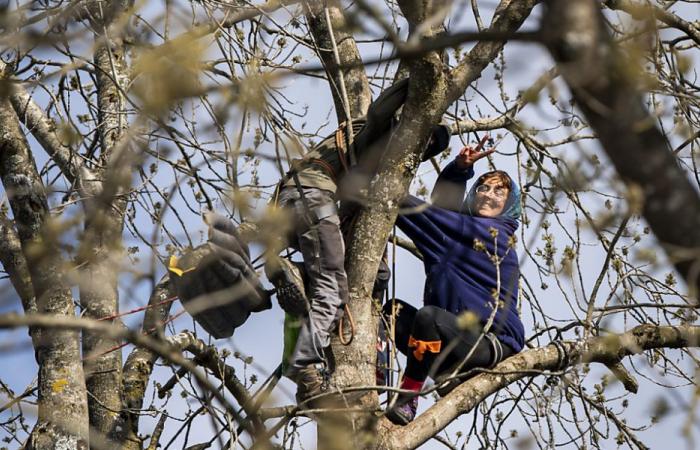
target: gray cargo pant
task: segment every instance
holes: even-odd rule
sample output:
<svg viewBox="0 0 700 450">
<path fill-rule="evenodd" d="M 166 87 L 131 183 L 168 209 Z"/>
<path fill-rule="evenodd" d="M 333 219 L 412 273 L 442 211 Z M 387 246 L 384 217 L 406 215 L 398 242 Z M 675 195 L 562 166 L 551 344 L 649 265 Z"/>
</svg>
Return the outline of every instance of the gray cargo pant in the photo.
<svg viewBox="0 0 700 450">
<path fill-rule="evenodd" d="M 279 205 L 292 211 L 295 222 L 295 235 L 290 244 L 302 253 L 305 268 L 309 283 L 307 293 L 310 304 L 309 316 L 303 320 L 296 346 L 292 354 L 287 375 L 292 379 L 297 371 L 306 366 L 324 362 L 324 348 L 330 346 L 330 336 L 340 315 L 342 305 L 346 303 L 348 298 L 348 284 L 344 264 L 345 246 L 332 192 L 315 188 L 303 187 L 304 201 L 296 187 L 287 186 L 281 190 L 279 197 Z"/>
</svg>

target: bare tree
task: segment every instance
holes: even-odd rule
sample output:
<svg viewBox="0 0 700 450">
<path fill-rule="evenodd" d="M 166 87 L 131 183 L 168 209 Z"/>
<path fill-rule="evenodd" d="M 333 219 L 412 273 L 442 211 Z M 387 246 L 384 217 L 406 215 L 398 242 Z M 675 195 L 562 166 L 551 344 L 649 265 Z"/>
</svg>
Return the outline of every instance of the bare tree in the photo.
<svg viewBox="0 0 700 450">
<path fill-rule="evenodd" d="M 691 0 L 548 0 L 454 1 L 340 2 L 273 0 L 258 4 L 242 0 L 141 2 L 79 0 L 14 3 L 1 12 L 0 178 L 5 192 L 0 210 L 0 258 L 3 268 L 3 309 L 23 312 L 0 314 L 0 329 L 28 328 L 38 371 L 17 384 L 15 370 L 0 376 L 0 426 L 8 446 L 36 449 L 296 447 L 300 420 L 317 423 L 319 448 L 415 448 L 432 440 L 450 448 L 552 448 L 556 446 L 649 448 L 647 432 L 674 407 L 689 448 L 694 448 L 698 394 L 669 406 L 679 385 L 697 386 L 697 292 L 700 275 L 700 172 L 697 167 L 700 138 L 700 92 L 696 66 L 700 58 L 700 17 Z M 366 113 L 373 97 L 401 78 L 410 78 L 408 96 L 375 178 L 353 218 L 345 255 L 355 336 L 350 343 L 333 339 L 334 389 L 344 400 L 340 408 L 318 411 L 265 403 L 280 371 L 250 378 L 251 357 L 228 351 L 228 341 L 212 341 L 203 330 L 185 331 L 172 308 L 177 296 L 164 269 L 169 258 L 201 243 L 200 216 L 211 209 L 230 216 L 249 240 L 277 249 L 281 216 L 269 203 L 277 181 L 307 147 Z M 421 196 L 434 175 L 418 167 L 433 124 L 448 123 L 455 142 L 477 140 L 490 131 L 500 153 L 488 163 L 510 166 L 523 190 L 523 217 L 518 246 L 522 267 L 519 309 L 528 329 L 526 350 L 467 380 L 403 428 L 383 418 L 384 400 L 395 388 L 376 385 L 379 306 L 371 295 L 379 263 L 389 240 L 397 283 L 409 282 L 401 268 L 412 246 L 391 233 L 401 200 L 414 185 Z M 649 423 L 638 423 L 631 404 L 655 411 Z M 319 112 L 313 98 L 321 86 L 330 100 Z M 648 402 L 633 394 L 647 390 L 659 396 Z M 144 429 L 144 416 L 158 419 L 153 429 Z M 443 154 L 431 162 L 436 171 L 449 154 Z M 668 383 L 655 382 L 653 372 L 662 372 Z M 393 361 L 394 375 L 400 375 L 401 359 Z M 205 423 L 208 433 L 191 433 Z M 249 348 L 252 357 L 268 349 Z M 258 313 L 245 326 L 254 328 Z"/>
</svg>

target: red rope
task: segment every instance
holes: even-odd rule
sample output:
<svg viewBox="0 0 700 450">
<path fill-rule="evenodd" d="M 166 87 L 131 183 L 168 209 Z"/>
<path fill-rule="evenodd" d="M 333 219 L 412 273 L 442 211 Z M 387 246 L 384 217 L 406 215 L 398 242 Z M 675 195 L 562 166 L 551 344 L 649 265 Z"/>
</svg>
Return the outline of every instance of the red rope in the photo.
<svg viewBox="0 0 700 450">
<path fill-rule="evenodd" d="M 107 350 L 101 353 L 87 356 L 81 360 L 85 361 L 92 359 L 98 358 L 107 354 L 118 350 L 130 344 L 127 342 L 114 347 Z M 182 310 L 175 314 L 171 316 L 165 321 L 161 325 L 165 325 L 173 321 L 186 312 Z M 144 333 L 144 335 L 150 335 L 158 329 L 158 325 L 149 330 Z M 157 306 L 156 304 L 151 306 Z"/>
<path fill-rule="evenodd" d="M 132 314 L 169 303 L 177 299 L 179 297 L 175 296 L 158 303 L 141 307 L 122 313 L 118 313 L 108 316 L 97 319 L 99 321 L 110 320 L 122 317 L 128 315 Z"/>
</svg>

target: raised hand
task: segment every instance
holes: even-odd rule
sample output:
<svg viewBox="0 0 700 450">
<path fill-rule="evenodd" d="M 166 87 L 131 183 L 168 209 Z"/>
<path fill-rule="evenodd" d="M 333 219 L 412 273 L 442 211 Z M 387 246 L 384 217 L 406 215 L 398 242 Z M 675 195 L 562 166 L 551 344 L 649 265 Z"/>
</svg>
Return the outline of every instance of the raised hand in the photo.
<svg viewBox="0 0 700 450">
<path fill-rule="evenodd" d="M 455 161 L 458 168 L 463 169 L 467 169 L 472 166 L 477 161 L 495 152 L 496 148 L 491 148 L 487 150 L 483 150 L 484 144 L 489 140 L 489 136 L 485 135 L 481 140 L 476 147 L 466 146 L 460 150 L 459 154 L 456 156 Z"/>
</svg>

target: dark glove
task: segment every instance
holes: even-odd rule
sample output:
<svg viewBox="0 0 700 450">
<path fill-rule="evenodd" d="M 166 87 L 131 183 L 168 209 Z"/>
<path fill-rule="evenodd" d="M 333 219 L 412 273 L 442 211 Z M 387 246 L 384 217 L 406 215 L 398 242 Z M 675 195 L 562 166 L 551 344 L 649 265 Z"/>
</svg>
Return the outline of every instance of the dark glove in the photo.
<svg viewBox="0 0 700 450">
<path fill-rule="evenodd" d="M 427 146 L 422 155 L 422 161 L 424 162 L 444 151 L 448 147 L 451 136 L 451 133 L 449 127 L 445 125 L 437 125 L 433 126 L 431 136 Z"/>
<path fill-rule="evenodd" d="M 373 292 L 372 297 L 377 300 L 381 303 L 384 299 L 385 293 L 389 286 L 389 282 L 391 278 L 391 271 L 386 261 L 385 261 L 383 257 L 380 261 L 378 271 L 375 280 L 373 288 Z"/>
<path fill-rule="evenodd" d="M 236 328 L 244 323 L 252 312 L 257 312 L 271 308 L 269 295 L 262 285 L 250 261 L 250 254 L 247 244 L 241 240 L 237 229 L 233 223 L 224 217 L 212 214 L 207 219 L 210 225 L 209 242 L 186 252 L 179 258 L 171 257 L 168 267 L 173 284 L 184 307 L 209 334 L 216 338 L 230 337 Z"/>
</svg>

